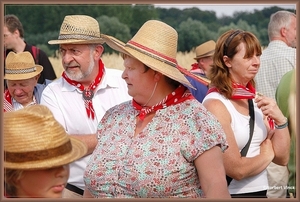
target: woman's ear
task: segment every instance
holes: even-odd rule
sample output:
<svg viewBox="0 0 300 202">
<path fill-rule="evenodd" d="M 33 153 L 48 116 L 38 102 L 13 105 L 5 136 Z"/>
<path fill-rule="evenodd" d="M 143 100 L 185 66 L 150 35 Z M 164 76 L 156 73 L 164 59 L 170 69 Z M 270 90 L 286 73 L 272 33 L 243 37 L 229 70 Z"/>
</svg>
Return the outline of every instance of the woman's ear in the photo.
<svg viewBox="0 0 300 202">
<path fill-rule="evenodd" d="M 162 73 L 155 71 L 154 77 L 154 81 L 157 82 L 161 79 L 162 75 Z"/>
<path fill-rule="evenodd" d="M 223 60 L 225 64 L 227 67 L 231 67 L 232 66 L 231 63 L 230 58 L 228 56 L 224 55 L 223 58 Z"/>
</svg>

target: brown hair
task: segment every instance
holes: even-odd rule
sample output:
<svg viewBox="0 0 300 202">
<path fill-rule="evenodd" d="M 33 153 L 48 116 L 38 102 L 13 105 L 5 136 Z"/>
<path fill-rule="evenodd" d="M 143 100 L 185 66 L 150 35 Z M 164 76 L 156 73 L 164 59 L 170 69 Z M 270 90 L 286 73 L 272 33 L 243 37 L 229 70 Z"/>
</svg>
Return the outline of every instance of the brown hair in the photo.
<svg viewBox="0 0 300 202">
<path fill-rule="evenodd" d="M 212 68 L 209 75 L 211 82 L 210 86 L 216 87 L 222 95 L 229 99 L 231 97 L 233 89 L 232 88 L 232 83 L 231 78 L 228 67 L 226 66 L 223 58 L 225 55 L 229 58 L 232 59 L 237 52 L 238 52 L 237 47 L 239 44 L 244 43 L 246 48 L 246 52 L 244 58 L 251 58 L 254 54 L 261 55 L 262 51 L 260 43 L 256 36 L 250 32 L 241 30 L 229 30 L 221 35 L 217 40 L 216 45 L 215 52 L 213 58 L 213 63 Z M 253 79 L 250 81 L 254 87 L 256 85 Z"/>
<path fill-rule="evenodd" d="M 5 167 L 4 172 L 4 184 L 5 194 L 9 197 L 17 197 L 16 181 L 21 178 L 22 174 L 23 174 L 23 170 L 11 169 L 6 169 Z"/>
<path fill-rule="evenodd" d="M 20 21 L 17 16 L 10 14 L 4 16 L 4 26 L 6 26 L 8 28 L 9 32 L 13 33 L 14 32 L 17 30 L 19 31 L 21 39 L 22 38 L 24 38 L 24 31 L 22 23 Z"/>
</svg>

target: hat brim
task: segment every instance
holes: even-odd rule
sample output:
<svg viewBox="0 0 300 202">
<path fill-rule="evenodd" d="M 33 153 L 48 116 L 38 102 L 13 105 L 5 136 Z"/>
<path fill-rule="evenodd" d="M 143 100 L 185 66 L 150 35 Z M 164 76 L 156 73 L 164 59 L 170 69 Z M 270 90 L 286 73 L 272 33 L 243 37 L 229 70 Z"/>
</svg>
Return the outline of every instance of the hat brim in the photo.
<svg viewBox="0 0 300 202">
<path fill-rule="evenodd" d="M 196 89 L 195 88 L 177 68 L 163 61 L 158 60 L 158 59 L 151 56 L 150 54 L 145 54 L 137 50 L 127 47 L 125 43 L 111 36 L 106 35 L 102 34 L 101 37 L 105 40 L 106 44 L 110 46 L 113 49 L 117 51 L 128 55 L 138 60 L 155 71 L 157 71 L 168 77 L 194 89 Z"/>
<path fill-rule="evenodd" d="M 69 39 L 65 39 L 63 40 L 52 40 L 48 41 L 48 44 L 52 44 L 50 45 L 57 44 L 102 44 L 106 42 L 102 39 L 86 40 L 81 40 Z"/>
<path fill-rule="evenodd" d="M 4 78 L 4 79 L 9 80 L 23 80 L 32 78 L 38 75 L 43 71 L 43 67 L 40 65 L 35 65 L 36 71 L 30 73 L 18 74 L 11 74 L 5 73 Z"/>
<path fill-rule="evenodd" d="M 29 161 L 21 163 L 17 163 L 7 162 L 5 160 L 5 155 L 4 158 L 4 168 L 8 169 L 29 170 L 45 169 L 57 167 L 64 165 L 66 165 L 78 159 L 83 157 L 87 152 L 87 146 L 81 141 L 72 137 L 70 137 L 71 142 L 72 146 L 72 151 L 64 155 L 58 156 L 48 159 L 36 161 Z"/>
<path fill-rule="evenodd" d="M 201 58 L 203 58 L 210 57 L 214 55 L 214 52 L 211 53 L 206 55 L 203 55 L 197 56 L 193 59 L 197 60 Z"/>
</svg>

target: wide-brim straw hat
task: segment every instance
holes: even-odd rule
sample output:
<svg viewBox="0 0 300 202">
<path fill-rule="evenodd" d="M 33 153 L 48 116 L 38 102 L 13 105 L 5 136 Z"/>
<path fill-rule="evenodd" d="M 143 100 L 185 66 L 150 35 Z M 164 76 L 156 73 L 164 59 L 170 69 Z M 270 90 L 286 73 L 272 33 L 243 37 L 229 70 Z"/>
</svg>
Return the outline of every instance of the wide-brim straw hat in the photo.
<svg viewBox="0 0 300 202">
<path fill-rule="evenodd" d="M 50 44 L 101 44 L 105 43 L 101 37 L 100 27 L 98 21 L 95 19 L 89 16 L 83 15 L 67 15 L 64 19 L 61 26 L 58 38 L 57 40 L 51 40 L 47 42 Z"/>
<path fill-rule="evenodd" d="M 213 56 L 214 52 L 215 52 L 215 48 L 216 44 L 215 41 L 211 40 L 208 41 L 196 47 L 196 57 L 193 59 L 197 60 L 201 58 L 212 56 Z"/>
<path fill-rule="evenodd" d="M 67 134 L 62 126 L 56 120 L 51 112 L 46 106 L 37 104 L 15 111 L 7 112 L 3 114 L 3 129 L 4 137 L 3 135 L 4 155 L 4 168 L 11 169 L 27 170 L 46 169 L 66 165 L 84 156 L 87 152 L 87 146 L 81 141 L 71 137 Z"/>
<path fill-rule="evenodd" d="M 177 50 L 177 45 L 178 35 L 175 29 L 168 25 L 160 21 L 156 20 L 150 20 L 145 22 L 135 35 L 126 44 L 119 40 L 111 36 L 106 35 L 102 34 L 102 37 L 109 46 L 113 49 L 120 52 L 128 55 L 140 61 L 144 64 L 152 69 L 161 73 L 166 76 L 183 84 L 192 88 L 194 88 L 185 77 L 178 69 L 178 65 L 176 60 Z"/>
<path fill-rule="evenodd" d="M 43 67 L 41 65 L 35 64 L 34 58 L 30 52 L 26 51 L 18 53 L 12 51 L 8 53 L 8 54 L 5 61 L 5 72 L 4 79 L 9 80 L 20 80 L 29 79 L 34 77 L 38 75 L 43 71 Z"/>
</svg>

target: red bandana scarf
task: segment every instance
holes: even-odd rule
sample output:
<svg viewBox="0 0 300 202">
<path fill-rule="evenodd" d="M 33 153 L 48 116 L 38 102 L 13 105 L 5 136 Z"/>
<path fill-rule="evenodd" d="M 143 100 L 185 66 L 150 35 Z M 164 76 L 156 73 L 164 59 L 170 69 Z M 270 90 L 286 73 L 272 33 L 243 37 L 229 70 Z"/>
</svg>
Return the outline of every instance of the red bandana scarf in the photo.
<svg viewBox="0 0 300 202">
<path fill-rule="evenodd" d="M 246 87 L 237 83 L 232 82 L 233 92 L 231 98 L 232 99 L 251 99 L 255 98 L 256 92 L 255 88 L 254 88 L 250 82 L 248 83 Z M 212 92 L 219 92 L 217 88 L 216 87 L 212 87 L 208 90 L 207 94 L 211 93 Z"/>
<path fill-rule="evenodd" d="M 101 81 L 105 70 L 104 69 L 104 65 L 100 58 L 99 63 L 99 72 L 97 76 L 93 82 L 91 83 L 87 89 L 86 90 L 82 84 L 67 77 L 66 73 L 64 72 L 63 71 L 62 77 L 70 84 L 77 87 L 78 89 L 82 91 L 82 94 L 85 105 L 86 111 L 89 118 L 94 119 L 95 117 L 95 113 L 92 102 L 92 99 L 94 95 L 94 91 L 100 83 Z"/>
<path fill-rule="evenodd" d="M 6 112 L 10 111 L 14 111 L 14 109 L 12 103 L 12 98 L 7 88 L 4 93 L 3 102 L 3 111 Z"/>
<path fill-rule="evenodd" d="M 187 88 L 182 85 L 180 85 L 177 89 L 165 97 L 165 98 L 155 105 L 150 107 L 146 107 L 142 106 L 139 104 L 133 99 L 133 101 L 132 103 L 134 108 L 139 111 L 139 117 L 142 121 L 144 119 L 146 115 L 154 111 L 165 108 L 169 106 L 178 104 L 185 101 L 185 100 L 192 99 L 193 99 L 193 97 L 189 91 L 185 92 Z"/>
<path fill-rule="evenodd" d="M 234 90 L 232 95 L 231 98 L 232 99 L 254 99 L 256 95 L 256 91 L 255 89 L 250 82 L 248 83 L 246 87 L 237 83 L 232 82 L 232 86 Z M 274 120 L 269 117 L 267 117 L 268 122 L 271 129 L 274 129 Z M 216 87 L 212 87 L 208 90 L 207 94 L 211 93 L 212 92 L 218 92 L 218 90 Z"/>
<path fill-rule="evenodd" d="M 8 90 L 9 89 L 6 89 L 3 95 L 4 95 L 3 100 L 3 112 L 14 111 L 14 108 L 12 102 L 12 98 Z M 36 99 L 34 95 L 33 98 L 33 102 L 36 103 Z"/>
</svg>

